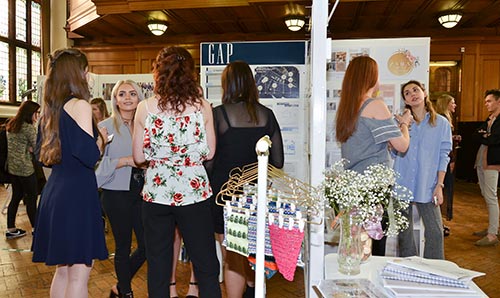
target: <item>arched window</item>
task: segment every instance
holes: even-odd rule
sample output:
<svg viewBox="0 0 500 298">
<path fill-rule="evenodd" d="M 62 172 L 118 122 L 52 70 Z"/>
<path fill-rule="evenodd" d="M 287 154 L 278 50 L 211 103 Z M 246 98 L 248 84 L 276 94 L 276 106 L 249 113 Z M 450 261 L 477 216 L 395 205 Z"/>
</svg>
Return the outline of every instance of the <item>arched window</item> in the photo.
<svg viewBox="0 0 500 298">
<path fill-rule="evenodd" d="M 448 67 L 440 67 L 435 70 L 434 79 L 434 92 L 448 92 L 448 93 L 452 91 L 451 88 L 452 72 L 450 68 Z"/>
</svg>

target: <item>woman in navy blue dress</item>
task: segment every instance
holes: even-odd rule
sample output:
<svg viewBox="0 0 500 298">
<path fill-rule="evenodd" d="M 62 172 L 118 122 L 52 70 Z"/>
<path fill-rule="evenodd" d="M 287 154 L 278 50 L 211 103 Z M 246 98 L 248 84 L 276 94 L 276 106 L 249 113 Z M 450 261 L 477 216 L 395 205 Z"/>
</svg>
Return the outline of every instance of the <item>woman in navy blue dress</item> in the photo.
<svg viewBox="0 0 500 298">
<path fill-rule="evenodd" d="M 88 63 L 84 54 L 75 49 L 55 50 L 49 57 L 48 73 L 44 88 L 42 114 L 38 138 L 38 158 L 44 165 L 52 167 L 52 172 L 42 193 L 36 221 L 33 248 L 33 262 L 44 262 L 48 265 L 57 265 L 50 291 L 50 297 L 88 298 L 87 283 L 94 259 L 106 259 L 108 255 L 105 242 L 94 168 L 100 156 L 100 151 L 96 142 L 98 133 L 92 123 L 92 107 L 87 101 L 90 95 L 86 78 Z"/>
</svg>

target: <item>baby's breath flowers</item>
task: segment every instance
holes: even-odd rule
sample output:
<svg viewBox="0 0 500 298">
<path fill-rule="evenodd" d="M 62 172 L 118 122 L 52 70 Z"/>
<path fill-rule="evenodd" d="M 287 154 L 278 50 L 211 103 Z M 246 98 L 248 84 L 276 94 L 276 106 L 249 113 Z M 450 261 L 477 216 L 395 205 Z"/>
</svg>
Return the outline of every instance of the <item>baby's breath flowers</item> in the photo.
<svg viewBox="0 0 500 298">
<path fill-rule="evenodd" d="M 397 173 L 391 168 L 382 164 L 370 165 L 362 174 L 351 170 L 347 170 L 343 167 L 347 161 L 343 159 L 334 164 L 325 171 L 325 179 L 322 186 L 325 198 L 338 215 L 348 212 L 354 214 L 356 222 L 363 225 L 372 239 L 380 239 L 383 235 L 394 236 L 408 228 L 408 220 L 401 212 L 408 208 L 412 195 L 410 190 L 396 183 Z M 388 216 L 388 222 L 387 228 L 383 232 L 381 225 L 382 216 Z"/>
</svg>

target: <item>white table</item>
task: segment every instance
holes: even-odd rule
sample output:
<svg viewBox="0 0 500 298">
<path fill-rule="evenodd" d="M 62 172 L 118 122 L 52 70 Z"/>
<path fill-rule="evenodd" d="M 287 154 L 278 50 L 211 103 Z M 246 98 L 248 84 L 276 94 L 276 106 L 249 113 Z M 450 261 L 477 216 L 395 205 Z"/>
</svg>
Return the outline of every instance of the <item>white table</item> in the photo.
<svg viewBox="0 0 500 298">
<path fill-rule="evenodd" d="M 389 257 L 371 256 L 367 262 L 361 264 L 360 274 L 354 275 L 345 275 L 338 272 L 337 254 L 327 254 L 325 257 L 325 268 L 324 266 L 325 274 L 325 279 L 363 279 L 365 278 L 371 281 L 376 285 L 381 286 L 381 283 L 378 272 L 383 268 L 388 260 L 399 259 L 396 257 Z M 489 298 L 473 281 L 470 286 L 479 293 L 482 297 Z M 444 260 L 432 260 L 438 262 L 451 262 Z"/>
</svg>

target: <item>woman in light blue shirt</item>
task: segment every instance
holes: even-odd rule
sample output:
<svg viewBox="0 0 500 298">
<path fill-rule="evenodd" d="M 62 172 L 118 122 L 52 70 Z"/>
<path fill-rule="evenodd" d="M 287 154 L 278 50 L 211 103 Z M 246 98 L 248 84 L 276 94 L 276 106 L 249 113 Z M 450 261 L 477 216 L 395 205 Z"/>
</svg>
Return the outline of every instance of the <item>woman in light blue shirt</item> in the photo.
<svg viewBox="0 0 500 298">
<path fill-rule="evenodd" d="M 443 225 L 439 206 L 443 203 L 443 183 L 449 159 L 449 153 L 452 147 L 451 134 L 451 128 L 447 119 L 435 112 L 424 88 L 420 82 L 412 80 L 402 85 L 401 93 L 407 106 L 411 109 L 414 120 L 410 130 L 410 145 L 407 153 L 397 153 L 394 166 L 395 170 L 400 173 L 397 183 L 406 187 L 413 192 L 414 200 L 408 211 L 409 229 L 399 234 L 399 255 L 404 257 L 417 255 L 413 231 L 412 205 L 416 206 L 425 228 L 424 238 L 425 236 L 424 258 L 444 259 Z"/>
<path fill-rule="evenodd" d="M 131 279 L 146 260 L 143 228 L 142 223 L 142 198 L 141 193 L 144 182 L 143 170 L 135 165 L 132 155 L 132 136 L 135 112 L 139 102 L 143 100 L 144 96 L 139 86 L 133 80 L 119 80 L 112 89 L 112 107 L 113 111 L 111 117 L 99 123 L 99 127 L 106 127 L 108 136 L 113 137 L 106 146 L 103 157 L 96 171 L 97 184 L 102 190 L 102 199 L 103 207 L 111 226 L 115 242 L 115 254 L 114 263 L 118 284 L 111 289 L 110 297 L 132 297 Z M 132 232 L 134 232 L 137 240 L 137 248 L 131 254 Z"/>
</svg>

